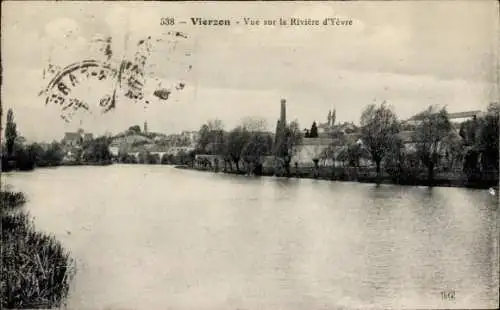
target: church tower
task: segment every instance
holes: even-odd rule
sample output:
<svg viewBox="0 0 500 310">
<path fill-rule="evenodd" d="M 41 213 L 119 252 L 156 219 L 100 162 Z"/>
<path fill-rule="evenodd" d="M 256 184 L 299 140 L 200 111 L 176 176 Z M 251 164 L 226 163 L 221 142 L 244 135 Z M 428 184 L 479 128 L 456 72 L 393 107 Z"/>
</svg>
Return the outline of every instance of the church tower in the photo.
<svg viewBox="0 0 500 310">
<path fill-rule="evenodd" d="M 143 131 L 146 135 L 148 132 L 148 125 L 146 120 L 144 123 Z"/>
<path fill-rule="evenodd" d="M 335 125 L 336 115 L 336 110 L 334 106 L 332 112 L 331 116 L 331 120 L 330 127 L 333 127 Z"/>
</svg>

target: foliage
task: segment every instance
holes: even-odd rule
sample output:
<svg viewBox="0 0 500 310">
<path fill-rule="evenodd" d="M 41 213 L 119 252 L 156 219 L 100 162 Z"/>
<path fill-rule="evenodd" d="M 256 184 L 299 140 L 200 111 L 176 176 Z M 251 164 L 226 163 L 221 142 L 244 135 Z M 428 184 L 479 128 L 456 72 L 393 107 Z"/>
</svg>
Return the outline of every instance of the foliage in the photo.
<svg viewBox="0 0 500 310">
<path fill-rule="evenodd" d="M 191 166 L 193 164 L 196 152 L 192 151 L 186 152 L 182 150 L 175 154 L 165 154 L 160 158 L 162 159 L 158 159 L 161 164 L 166 165 L 164 164 L 173 165 L 189 165 Z"/>
<path fill-rule="evenodd" d="M 146 155 L 146 164 L 160 164 L 161 162 L 160 156 L 157 154 L 152 154 L 149 152 L 147 152 Z"/>
<path fill-rule="evenodd" d="M 44 152 L 40 145 L 40 148 L 37 144 L 33 147 L 38 151 L 36 152 L 40 151 L 39 155 L 36 160 L 37 166 L 55 166 L 60 164 L 64 156 L 64 152 L 63 152 L 61 144 L 55 141 L 53 141 Z"/>
<path fill-rule="evenodd" d="M 214 120 L 211 120 L 206 123 L 202 125 L 199 131 L 199 137 L 197 147 L 201 150 L 208 153 L 213 154 L 221 154 L 224 147 L 224 130 L 223 125 L 221 121 L 217 119 Z"/>
<path fill-rule="evenodd" d="M 2 202 L 0 206 L 2 209 L 1 211 L 9 210 L 17 208 L 23 205 L 26 201 L 26 199 L 23 193 L 19 192 L 3 191 L 4 190 L 0 191 L 0 201 Z"/>
<path fill-rule="evenodd" d="M 309 132 L 309 137 L 312 138 L 317 138 L 318 136 L 318 130 L 316 122 L 313 122 L 311 128 Z"/>
<path fill-rule="evenodd" d="M 118 155 L 118 161 L 122 163 L 128 163 L 133 164 L 137 163 L 136 157 L 132 155 L 130 155 L 125 152 L 120 152 Z"/>
<path fill-rule="evenodd" d="M 111 144 L 111 140 L 108 137 L 102 136 L 87 142 L 83 145 L 83 149 L 82 160 L 92 163 L 100 163 L 110 161 L 112 157 L 112 155 L 109 150 L 109 145 Z"/>
<path fill-rule="evenodd" d="M 31 221 L 25 212 L 7 213 L 2 210 L 2 263 L 1 292 L 2 299 L 1 308 L 53 308 L 61 306 L 68 292 L 72 274 L 71 265 L 72 261 L 69 254 L 53 236 L 43 234 L 35 231 Z M 24 194 L 7 192 L 2 191 L 0 197 L 2 207 L 8 210 L 17 208 L 25 201 Z"/>
<path fill-rule="evenodd" d="M 230 157 L 231 161 L 235 163 L 237 171 L 241 170 L 240 169 L 239 164 L 240 158 L 241 160 L 242 153 L 251 136 L 250 132 L 243 126 L 238 126 L 231 131 L 228 136 L 227 143 L 227 153 Z"/>
<path fill-rule="evenodd" d="M 445 168 L 449 170 L 454 169 L 457 165 L 457 163 L 462 163 L 464 159 L 464 150 L 465 144 L 462 138 L 452 129 L 443 139 L 442 144 L 444 152 L 444 163 L 446 166 Z"/>
<path fill-rule="evenodd" d="M 326 162 L 329 158 L 330 159 L 333 161 L 335 161 L 336 157 L 336 151 L 335 153 L 336 147 L 336 145 L 332 144 L 331 143 L 328 147 L 322 150 L 318 157 L 319 160 L 326 164 Z"/>
<path fill-rule="evenodd" d="M 354 167 L 360 167 L 360 160 L 368 155 L 366 151 L 361 144 L 350 141 L 349 140 L 348 144 L 343 147 L 339 153 L 337 159 L 340 161 L 347 163 L 347 166 Z"/>
<path fill-rule="evenodd" d="M 245 162 L 255 165 L 261 165 L 261 157 L 269 154 L 272 150 L 272 145 L 273 141 L 271 135 L 267 133 L 259 132 L 252 132 L 250 135 L 241 152 L 241 156 Z"/>
<path fill-rule="evenodd" d="M 394 112 L 384 102 L 378 107 L 373 104 L 369 105 L 363 112 L 361 118 L 361 131 L 363 144 L 365 145 L 371 156 L 371 159 L 376 163 L 377 174 L 380 174 L 380 164 L 390 149 L 397 138 L 397 134 L 399 131 L 399 122 Z"/>
<path fill-rule="evenodd" d="M 164 154 L 161 158 L 160 163 L 163 164 L 174 164 L 174 155 L 170 154 Z"/>
<path fill-rule="evenodd" d="M 138 125 L 134 125 L 130 127 L 129 127 L 128 131 L 130 132 L 137 133 L 141 133 L 141 127 Z"/>
<path fill-rule="evenodd" d="M 413 151 L 406 150 L 402 140 L 398 138 L 396 138 L 390 149 L 388 151 L 384 159 L 385 167 L 385 171 L 396 181 L 406 178 L 411 178 L 416 176 L 415 173 L 420 170 L 420 159 L 417 154 Z"/>
<path fill-rule="evenodd" d="M 14 115 L 12 109 L 9 109 L 7 113 L 7 120 L 5 131 L 5 138 L 7 151 L 7 155 L 8 157 L 12 156 L 14 150 L 14 146 L 17 136 L 16 124 L 14 120 Z"/>
<path fill-rule="evenodd" d="M 275 155 L 283 160 L 284 166 L 288 176 L 290 173 L 290 163 L 293 156 L 297 152 L 297 147 L 302 141 L 302 135 L 299 124 L 297 120 L 291 122 L 286 126 L 282 129 L 278 131 L 276 135 L 275 150 Z"/>
<path fill-rule="evenodd" d="M 300 131 L 300 127 L 298 121 L 296 120 L 290 123 L 285 129 L 285 139 L 284 143 L 285 147 L 285 156 L 289 162 L 297 150 L 297 146 L 302 142 L 302 135 Z"/>
<path fill-rule="evenodd" d="M 480 121 L 475 118 L 471 120 L 468 120 L 460 124 L 459 131 L 459 135 L 462 139 L 464 145 L 469 146 L 475 145 L 476 142 L 479 129 Z"/>
<path fill-rule="evenodd" d="M 64 156 L 60 143 L 55 141 L 50 144 L 44 147 L 38 143 L 34 143 L 25 145 L 20 144 L 16 146 L 15 160 L 16 162 L 16 168 L 22 170 L 31 170 L 37 167 L 56 166 L 60 165 Z M 2 169 L 4 169 L 6 163 L 4 163 L 7 158 L 6 156 L 2 156 Z"/>
<path fill-rule="evenodd" d="M 417 153 L 421 161 L 428 169 L 428 175 L 429 181 L 433 180 L 434 169 L 438 164 L 441 156 L 445 151 L 445 139 L 449 136 L 452 129 L 452 126 L 449 120 L 448 114 L 445 108 L 441 108 L 437 113 L 435 107 L 431 106 L 421 114 L 422 118 L 421 122 L 417 126 L 414 135 L 414 139 L 416 142 Z"/>
<path fill-rule="evenodd" d="M 500 108 L 500 103 L 491 103 L 488 107 L 487 114 L 481 120 L 476 142 L 477 148 L 481 153 L 482 157 L 482 169 L 487 170 L 498 170 L 499 162 L 499 130 Z"/>
</svg>

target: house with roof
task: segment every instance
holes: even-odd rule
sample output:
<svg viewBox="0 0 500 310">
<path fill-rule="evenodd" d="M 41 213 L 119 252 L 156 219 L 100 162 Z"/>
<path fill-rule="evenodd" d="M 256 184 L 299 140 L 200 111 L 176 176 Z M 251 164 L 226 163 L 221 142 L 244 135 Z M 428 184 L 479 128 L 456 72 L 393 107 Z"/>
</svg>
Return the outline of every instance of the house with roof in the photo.
<svg viewBox="0 0 500 310">
<path fill-rule="evenodd" d="M 85 133 L 83 129 L 80 129 L 76 132 L 66 132 L 61 142 L 62 146 L 62 149 L 64 153 L 63 162 L 73 162 L 78 160 L 82 152 L 82 148 L 84 143 L 92 140 L 93 138 L 92 133 Z"/>
<path fill-rule="evenodd" d="M 470 111 L 465 111 L 449 113 L 448 114 L 449 119 L 451 123 L 455 124 L 459 124 L 465 122 L 465 121 L 475 119 L 480 117 L 483 116 L 484 112 L 479 110 L 472 110 Z M 419 124 L 424 118 L 424 112 L 421 112 L 417 114 L 402 122 L 403 124 L 404 125 L 415 126 Z"/>
<path fill-rule="evenodd" d="M 82 130 L 84 129 L 80 129 L 76 132 L 66 132 L 61 142 L 64 146 L 73 147 L 77 147 L 82 145 L 85 141 L 89 141 L 93 139 L 93 137 L 92 133 L 86 133 Z"/>
</svg>

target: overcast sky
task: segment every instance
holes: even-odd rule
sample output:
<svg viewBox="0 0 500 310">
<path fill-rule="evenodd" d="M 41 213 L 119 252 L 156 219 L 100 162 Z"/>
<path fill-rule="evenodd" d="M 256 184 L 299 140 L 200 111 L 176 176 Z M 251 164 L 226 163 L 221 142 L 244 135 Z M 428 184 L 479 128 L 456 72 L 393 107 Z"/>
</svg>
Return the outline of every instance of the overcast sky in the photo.
<svg viewBox="0 0 500 310">
<path fill-rule="evenodd" d="M 2 102 L 4 109 L 13 108 L 20 133 L 30 140 L 61 139 L 64 133 L 80 127 L 93 133 L 118 132 L 147 120 L 150 131 L 169 133 L 198 129 L 207 119 L 220 118 L 229 130 L 245 116 L 258 116 L 268 120 L 269 128 L 273 129 L 279 114 L 280 97 L 288 100 L 288 119 L 298 118 L 302 127 L 310 127 L 313 120 L 324 122 L 329 109 L 336 107 L 338 121 L 351 121 L 358 123 L 363 108 L 370 103 L 386 100 L 403 120 L 432 104 L 447 105 L 449 112 L 486 108 L 489 102 L 498 100 L 498 85 L 499 26 L 497 1 L 478 1 L 444 1 L 285 3 L 122 3 L 112 2 L 92 3 L 2 2 L 2 61 L 3 69 Z M 148 60 L 148 78 L 145 89 L 150 105 L 134 104 L 120 97 L 116 110 L 105 115 L 80 113 L 68 125 L 59 117 L 61 107 L 46 104 L 39 92 L 49 81 L 43 78 L 43 70 L 50 63 L 63 67 L 79 61 L 101 57 L 92 42 L 95 37 L 109 36 L 113 38 L 113 58 L 129 57 L 136 51 L 136 42 L 144 37 L 165 38 L 164 33 L 172 30 L 185 32 L 189 36 L 175 44 L 166 40 L 154 44 L 155 51 Z M 353 25 L 345 27 L 319 26 L 272 27 L 235 25 L 243 16 L 271 19 L 297 17 L 323 20 L 326 16 L 353 19 Z M 97 83 L 91 81 L 74 91 L 97 112 L 97 99 L 111 88 L 109 83 Z M 231 27 L 197 27 L 190 24 L 190 17 L 229 18 L 234 22 Z M 158 87 L 171 87 L 181 80 L 187 84 L 183 91 L 173 92 L 168 101 L 159 100 L 150 94 Z M 160 25 L 160 17 L 171 17 L 188 23 L 172 27 Z"/>
</svg>

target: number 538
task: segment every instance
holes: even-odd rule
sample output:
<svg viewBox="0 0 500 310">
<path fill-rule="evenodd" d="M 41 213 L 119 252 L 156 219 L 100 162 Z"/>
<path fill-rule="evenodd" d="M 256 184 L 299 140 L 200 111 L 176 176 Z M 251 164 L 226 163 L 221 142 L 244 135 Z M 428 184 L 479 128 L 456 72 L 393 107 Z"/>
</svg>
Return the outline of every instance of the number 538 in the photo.
<svg viewBox="0 0 500 310">
<path fill-rule="evenodd" d="M 168 25 L 166 26 L 174 25 L 175 23 L 175 19 L 172 17 L 167 17 L 169 18 L 162 17 L 160 21 L 160 25 Z"/>
</svg>

